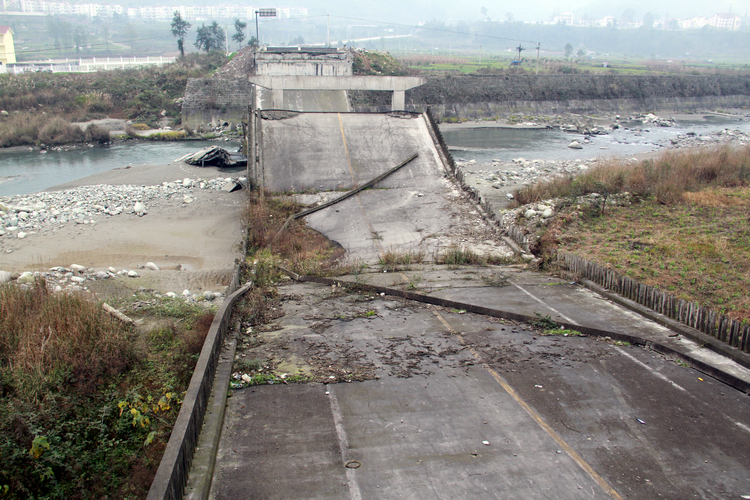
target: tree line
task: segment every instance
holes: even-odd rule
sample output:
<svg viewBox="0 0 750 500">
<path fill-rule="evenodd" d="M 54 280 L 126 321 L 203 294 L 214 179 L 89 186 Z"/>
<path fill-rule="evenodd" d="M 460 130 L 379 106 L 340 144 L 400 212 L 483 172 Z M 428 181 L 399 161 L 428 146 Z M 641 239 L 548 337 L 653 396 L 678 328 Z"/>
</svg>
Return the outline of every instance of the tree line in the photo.
<svg viewBox="0 0 750 500">
<path fill-rule="evenodd" d="M 204 22 L 196 31 L 196 39 L 194 46 L 199 50 L 204 50 L 205 52 L 218 51 L 228 43 L 226 32 L 215 20 L 210 25 L 206 26 Z M 181 56 L 184 57 L 184 43 L 191 26 L 189 22 L 182 18 L 179 11 L 175 11 L 171 24 L 171 32 L 173 36 L 177 38 L 177 43 Z M 245 31 L 247 27 L 247 23 L 237 19 L 234 22 L 235 33 L 231 37 L 234 42 L 237 42 L 238 50 L 242 47 L 242 42 L 246 39 Z M 256 37 L 250 37 L 247 45 L 257 46 L 257 42 Z"/>
</svg>

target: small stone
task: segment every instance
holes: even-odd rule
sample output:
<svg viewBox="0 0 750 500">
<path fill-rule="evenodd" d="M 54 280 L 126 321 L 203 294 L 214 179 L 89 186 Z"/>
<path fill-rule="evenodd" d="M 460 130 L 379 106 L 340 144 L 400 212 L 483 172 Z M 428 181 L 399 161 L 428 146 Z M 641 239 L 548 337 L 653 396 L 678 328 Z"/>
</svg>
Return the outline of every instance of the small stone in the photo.
<svg viewBox="0 0 750 500">
<path fill-rule="evenodd" d="M 108 268 L 109 272 L 110 272 L 114 274 L 117 273 L 116 269 L 114 267 L 110 267 Z"/>
<path fill-rule="evenodd" d="M 17 236 L 19 239 L 23 239 L 26 238 L 27 235 L 28 234 L 22 231 L 18 233 Z"/>
<path fill-rule="evenodd" d="M 71 264 L 69 267 L 72 271 L 77 272 L 81 272 L 85 271 L 86 267 L 81 265 L 75 264 Z"/>
<path fill-rule="evenodd" d="M 572 141 L 568 146 L 568 148 L 575 149 L 583 149 L 582 145 L 577 141 Z"/>
<path fill-rule="evenodd" d="M 183 290 L 182 295 L 185 297 L 190 297 L 192 295 L 190 291 L 188 289 L 184 289 L 186 290 Z"/>
<path fill-rule="evenodd" d="M 214 293 L 210 291 L 207 291 L 203 293 L 203 296 L 205 300 L 210 301 L 214 299 L 216 297 Z"/>
<path fill-rule="evenodd" d="M 71 282 L 77 283 L 81 283 L 85 281 L 85 278 L 78 276 L 74 276 L 69 278 Z"/>
<path fill-rule="evenodd" d="M 145 267 L 154 271 L 159 271 L 160 269 L 156 264 L 152 262 L 148 262 Z"/>
<path fill-rule="evenodd" d="M 177 294 L 173 292 L 168 292 L 164 295 L 167 297 L 172 298 L 176 298 Z"/>
<path fill-rule="evenodd" d="M 139 275 L 136 271 L 132 270 L 127 273 L 127 275 L 128 277 L 135 278 L 139 277 Z"/>
<path fill-rule="evenodd" d="M 553 216 L 554 212 L 552 208 L 546 208 L 542 213 L 542 217 L 545 218 L 549 218 Z"/>
<path fill-rule="evenodd" d="M 528 219 L 529 219 L 535 216 L 538 213 L 534 210 L 532 209 L 528 209 L 524 214 L 524 217 Z"/>
<path fill-rule="evenodd" d="M 183 199 L 183 203 L 188 204 L 195 202 L 195 198 L 194 197 L 189 195 L 185 195 Z"/>
<path fill-rule="evenodd" d="M 95 274 L 96 279 L 102 280 L 107 279 L 110 277 L 110 274 L 105 271 L 97 271 Z"/>
</svg>

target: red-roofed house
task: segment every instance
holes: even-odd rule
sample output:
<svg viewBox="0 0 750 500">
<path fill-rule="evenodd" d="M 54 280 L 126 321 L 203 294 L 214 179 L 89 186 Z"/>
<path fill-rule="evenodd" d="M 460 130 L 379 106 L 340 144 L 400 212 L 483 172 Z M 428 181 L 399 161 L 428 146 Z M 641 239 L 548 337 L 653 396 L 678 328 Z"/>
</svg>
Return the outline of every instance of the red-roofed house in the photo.
<svg viewBox="0 0 750 500">
<path fill-rule="evenodd" d="M 8 64 L 12 64 L 16 62 L 15 52 L 13 40 L 13 30 L 8 26 L 0 26 L 0 63 L 4 66 Z"/>
</svg>

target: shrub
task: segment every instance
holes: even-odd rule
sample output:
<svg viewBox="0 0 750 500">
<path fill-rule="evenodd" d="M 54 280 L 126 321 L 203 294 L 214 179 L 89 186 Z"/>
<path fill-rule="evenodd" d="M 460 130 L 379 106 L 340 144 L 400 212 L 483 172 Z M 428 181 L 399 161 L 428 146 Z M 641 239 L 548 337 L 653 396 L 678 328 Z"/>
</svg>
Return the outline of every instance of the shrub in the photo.
<svg viewBox="0 0 750 500">
<path fill-rule="evenodd" d="M 43 126 L 39 132 L 38 138 L 38 142 L 50 145 L 56 145 L 77 142 L 79 142 L 85 139 L 85 133 L 77 126 L 73 125 L 61 118 L 57 117 L 53 117 L 48 123 Z"/>
<path fill-rule="evenodd" d="M 87 141 L 92 142 L 104 144 L 110 141 L 110 128 L 92 124 L 90 124 L 85 131 Z"/>
</svg>

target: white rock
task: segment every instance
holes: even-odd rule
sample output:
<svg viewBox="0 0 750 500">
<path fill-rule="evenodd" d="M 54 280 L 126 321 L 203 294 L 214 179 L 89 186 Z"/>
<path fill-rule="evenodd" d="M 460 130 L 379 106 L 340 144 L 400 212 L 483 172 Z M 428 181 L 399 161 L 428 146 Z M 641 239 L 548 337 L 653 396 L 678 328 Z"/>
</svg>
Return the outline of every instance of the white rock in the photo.
<svg viewBox="0 0 750 500">
<path fill-rule="evenodd" d="M 205 300 L 209 301 L 213 300 L 216 296 L 212 291 L 207 291 L 203 293 L 203 296 Z"/>
<path fill-rule="evenodd" d="M 17 234 L 17 236 L 19 239 L 23 239 L 26 238 L 27 234 L 27 233 L 22 231 Z"/>
<path fill-rule="evenodd" d="M 540 212 L 543 212 L 549 208 L 551 208 L 550 207 L 544 204 L 538 204 L 536 210 Z"/>
<path fill-rule="evenodd" d="M 189 188 L 190 186 L 191 188 L 193 184 L 193 180 L 189 178 L 185 178 L 182 182 L 183 187 Z"/>
<path fill-rule="evenodd" d="M 542 212 L 542 217 L 545 218 L 549 218 L 553 216 L 554 212 L 552 208 L 548 208 Z"/>
<path fill-rule="evenodd" d="M 34 274 L 31 272 L 25 272 L 21 274 L 17 280 L 18 283 L 30 283 L 34 281 Z"/>
<path fill-rule="evenodd" d="M 167 297 L 172 298 L 176 298 L 177 294 L 173 292 L 168 292 L 164 295 Z"/>
<path fill-rule="evenodd" d="M 110 267 L 108 268 L 109 272 L 110 272 L 114 274 L 117 273 L 116 269 L 114 267 Z"/>
<path fill-rule="evenodd" d="M 82 265 L 75 264 L 71 264 L 69 267 L 72 271 L 77 272 L 81 272 L 85 271 L 86 267 Z"/>
<path fill-rule="evenodd" d="M 133 210 L 137 215 L 142 216 L 146 214 L 147 213 L 147 209 L 145 204 L 144 203 L 139 201 L 134 204 Z"/>
<path fill-rule="evenodd" d="M 139 277 L 139 275 L 136 271 L 132 270 L 127 273 L 127 275 L 128 277 L 135 278 Z"/>
<path fill-rule="evenodd" d="M 71 282 L 77 283 L 81 283 L 85 281 L 85 278 L 78 276 L 74 276 L 70 278 L 69 278 Z"/>
<path fill-rule="evenodd" d="M 568 146 L 568 148 L 575 149 L 583 149 L 582 145 L 577 141 L 572 141 Z"/>
<path fill-rule="evenodd" d="M 56 285 L 54 289 L 54 293 L 58 293 L 62 292 L 62 287 L 60 285 Z"/>
<path fill-rule="evenodd" d="M 185 297 L 190 297 L 192 295 L 190 291 L 188 289 L 184 289 L 186 290 L 183 290 L 182 295 Z"/>
<path fill-rule="evenodd" d="M 512 200 L 514 199 L 514 195 L 511 193 L 506 193 L 506 197 L 508 200 Z"/>
<path fill-rule="evenodd" d="M 105 271 L 98 271 L 95 273 L 95 277 L 100 280 L 107 279 L 110 277 L 110 274 Z"/>
<path fill-rule="evenodd" d="M 532 209 L 528 209 L 524 214 L 524 217 L 528 219 L 529 219 L 536 215 L 538 213 L 534 210 Z"/>
<path fill-rule="evenodd" d="M 156 264 L 152 262 L 148 262 L 145 267 L 154 271 L 159 271 L 160 269 Z"/>
<path fill-rule="evenodd" d="M 12 277 L 11 273 L 7 271 L 0 271 L 0 283 L 5 283 L 10 281 Z"/>
<path fill-rule="evenodd" d="M 183 203 L 188 204 L 194 203 L 195 199 L 194 197 L 189 195 L 185 195 L 183 199 Z"/>
</svg>

